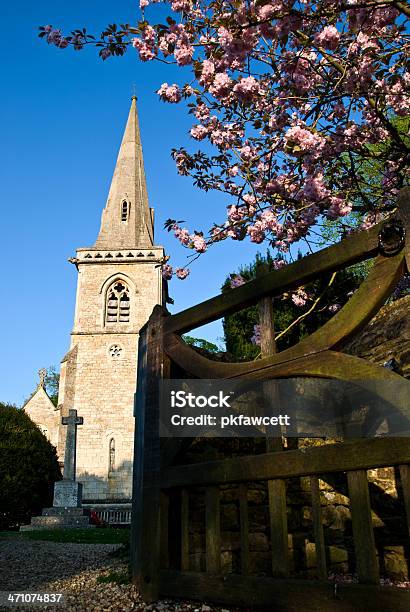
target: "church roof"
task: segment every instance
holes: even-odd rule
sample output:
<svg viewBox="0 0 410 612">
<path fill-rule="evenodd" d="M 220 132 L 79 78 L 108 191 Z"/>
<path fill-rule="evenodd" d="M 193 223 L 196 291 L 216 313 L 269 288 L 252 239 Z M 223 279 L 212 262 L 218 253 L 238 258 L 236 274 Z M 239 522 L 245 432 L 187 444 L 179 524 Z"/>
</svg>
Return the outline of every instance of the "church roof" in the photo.
<svg viewBox="0 0 410 612">
<path fill-rule="evenodd" d="M 150 248 L 153 244 L 153 210 L 149 208 L 137 108 L 135 95 L 133 96 L 129 115 L 119 152 L 105 208 L 102 213 L 101 228 L 95 246 L 100 249 L 123 248 Z"/>
<path fill-rule="evenodd" d="M 36 389 L 33 393 L 23 405 L 22 409 L 29 413 L 33 409 L 37 409 L 40 407 L 54 411 L 58 409 L 52 402 L 45 388 L 45 382 L 46 370 L 42 368 L 39 372 L 39 382 Z"/>
</svg>

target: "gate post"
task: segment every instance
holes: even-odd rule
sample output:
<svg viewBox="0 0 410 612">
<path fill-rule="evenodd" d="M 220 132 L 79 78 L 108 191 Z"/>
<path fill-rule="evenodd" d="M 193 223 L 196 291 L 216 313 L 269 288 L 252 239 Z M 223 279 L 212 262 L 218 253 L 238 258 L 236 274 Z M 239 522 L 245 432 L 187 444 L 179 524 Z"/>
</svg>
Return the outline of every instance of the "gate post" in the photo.
<svg viewBox="0 0 410 612">
<path fill-rule="evenodd" d="M 160 449 L 159 426 L 159 403 L 160 383 L 163 377 L 164 360 L 162 327 L 165 311 L 161 306 L 155 306 L 149 320 L 141 330 L 139 340 L 137 389 L 135 399 L 135 428 L 132 523 L 131 540 L 131 558 L 133 582 L 137 586 L 144 601 L 150 602 L 159 599 L 159 577 L 161 546 L 160 509 Z"/>
<path fill-rule="evenodd" d="M 271 553 L 271 560 L 272 576 L 277 577 L 287 577 L 289 569 L 288 534 L 287 522 L 286 487 L 285 479 L 268 480 L 268 490 L 270 525 Z M 261 344 L 261 357 L 267 357 L 277 352 L 275 336 L 272 297 L 264 297 L 258 303 Z M 266 444 L 266 452 L 275 452 L 283 450 L 282 437 L 270 437 L 267 429 Z M 279 396 L 277 383 L 271 381 L 269 385 L 265 382 L 268 405 L 274 397 L 277 403 Z M 258 267 L 258 274 L 266 273 L 268 269 L 266 264 Z"/>
</svg>

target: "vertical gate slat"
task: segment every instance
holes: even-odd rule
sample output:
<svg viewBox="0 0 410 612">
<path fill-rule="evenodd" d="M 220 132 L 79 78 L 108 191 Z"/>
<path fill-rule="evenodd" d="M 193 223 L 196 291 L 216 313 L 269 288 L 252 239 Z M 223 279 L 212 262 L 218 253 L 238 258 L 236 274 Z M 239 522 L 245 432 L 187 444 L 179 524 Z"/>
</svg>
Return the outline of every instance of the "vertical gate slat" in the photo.
<svg viewBox="0 0 410 612">
<path fill-rule="evenodd" d="M 356 470 L 347 472 L 348 488 L 349 492 L 353 534 L 358 576 L 359 582 L 379 584 L 379 571 L 376 553 L 374 533 L 372 522 L 370 500 L 367 476 L 366 470 Z"/>
<path fill-rule="evenodd" d="M 312 508 L 315 544 L 317 567 L 317 575 L 319 579 L 327 579 L 326 553 L 323 527 L 322 520 L 322 515 L 320 497 L 319 480 L 317 476 L 312 476 L 310 479 L 311 492 Z"/>
<path fill-rule="evenodd" d="M 181 489 L 181 571 L 189 571 L 189 495 L 187 489 Z"/>
<path fill-rule="evenodd" d="M 241 571 L 243 575 L 249 574 L 249 567 L 250 563 L 249 554 L 249 529 L 248 506 L 247 494 L 248 486 L 242 482 L 239 486 L 239 508 L 240 530 L 241 554 Z"/>
<path fill-rule="evenodd" d="M 288 577 L 289 570 L 287 516 L 286 505 L 286 487 L 285 480 L 276 480 L 268 481 L 270 528 L 271 539 L 272 573 L 274 577 Z M 261 356 L 265 357 L 276 353 L 272 297 L 265 297 L 258 302 L 261 345 Z M 270 437 L 267 430 L 266 447 L 267 452 L 283 451 L 282 437 Z M 268 393 L 278 395 L 277 386 L 273 380 L 268 388 Z M 263 273 L 267 271 L 266 266 L 260 266 L 258 272 Z M 265 387 L 269 384 L 265 381 Z"/>
<path fill-rule="evenodd" d="M 270 297 L 261 299 L 258 303 L 260 334 L 260 339 L 261 355 L 262 357 L 276 353 L 276 345 L 273 318 L 273 311 L 272 298 Z"/>
<path fill-rule="evenodd" d="M 407 521 L 407 529 L 410 536 L 410 465 L 400 465 L 399 468 L 400 472 L 400 476 L 402 488 L 402 492 L 405 506 Z"/>
<path fill-rule="evenodd" d="M 206 533 L 206 571 L 212 573 L 219 573 L 221 566 L 221 545 L 220 522 L 220 491 L 218 486 L 211 486 L 206 488 L 205 499 Z"/>
<path fill-rule="evenodd" d="M 274 577 L 286 577 L 289 573 L 287 516 L 286 511 L 286 485 L 284 480 L 270 480 L 268 484 L 270 519 L 270 526 L 272 557 L 272 573 Z"/>
<path fill-rule="evenodd" d="M 169 497 L 167 493 L 161 492 L 161 504 L 160 515 L 161 537 L 161 568 L 168 569 L 169 567 L 169 501 Z"/>
</svg>

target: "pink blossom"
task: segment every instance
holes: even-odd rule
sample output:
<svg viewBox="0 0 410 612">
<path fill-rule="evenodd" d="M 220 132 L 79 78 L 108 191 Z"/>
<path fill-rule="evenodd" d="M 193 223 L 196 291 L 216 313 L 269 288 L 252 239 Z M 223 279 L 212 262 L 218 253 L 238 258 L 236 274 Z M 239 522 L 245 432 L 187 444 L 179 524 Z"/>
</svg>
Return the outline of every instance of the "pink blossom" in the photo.
<svg viewBox="0 0 410 612">
<path fill-rule="evenodd" d="M 283 0 L 248 1 L 233 5 L 226 3 L 199 3 L 192 0 L 170 0 L 171 9 L 180 14 L 161 25 L 144 21 L 116 35 L 105 33 L 98 43 L 102 59 L 122 51 L 130 38 L 142 61 L 158 59 L 183 67 L 187 77 L 180 85 L 164 83 L 157 92 L 161 100 L 175 104 L 191 96 L 189 111 L 196 119 L 191 127 L 191 138 L 208 143 L 199 154 L 180 149 L 172 152 L 180 175 L 190 175 L 204 189 L 221 191 L 235 198 L 223 223 L 209 230 L 210 243 L 226 239 L 243 240 L 245 236 L 256 244 L 268 239 L 278 252 L 287 252 L 292 244 L 309 234 L 319 217 L 337 219 L 350 214 L 352 200 L 362 204 L 367 188 L 363 167 L 374 162 L 374 151 L 382 171 L 372 184 L 370 204 L 374 207 L 363 220 L 363 229 L 380 220 L 379 210 L 392 210 L 399 185 L 405 180 L 406 151 L 404 137 L 393 136 L 392 117 L 410 114 L 410 76 L 405 70 L 407 46 L 403 14 L 393 7 L 390 0 L 385 5 L 367 4 L 361 0 L 335 0 L 287 2 Z M 83 46 L 83 38 L 77 34 L 68 38 L 49 24 L 39 33 L 48 43 L 61 47 L 68 45 L 78 50 Z M 187 248 L 195 248 L 195 234 L 189 235 L 186 229 L 174 228 L 177 237 Z M 139 0 L 142 10 L 158 0 Z M 294 291 L 298 303 L 306 298 Z M 203 243 L 198 237 L 196 246 L 203 250 Z"/>
<path fill-rule="evenodd" d="M 225 97 L 230 93 L 230 89 L 232 84 L 232 81 L 225 71 L 224 73 L 217 73 L 209 89 L 212 94 L 217 98 L 221 98 Z"/>
<path fill-rule="evenodd" d="M 260 345 L 261 343 L 261 332 L 260 325 L 256 324 L 254 327 L 253 334 L 251 338 L 251 342 L 255 345 Z"/>
<path fill-rule="evenodd" d="M 252 100 L 252 98 L 260 93 L 260 86 L 257 80 L 254 77 L 250 76 L 240 80 L 233 88 L 234 93 L 236 94 L 238 98 L 244 101 L 248 101 Z"/>
<path fill-rule="evenodd" d="M 336 311 L 340 310 L 341 306 L 339 303 L 333 303 L 335 304 L 331 304 L 328 308 L 329 311 L 333 313 L 338 312 Z"/>
<path fill-rule="evenodd" d="M 208 129 L 204 126 L 200 124 L 191 128 L 190 133 L 193 138 L 197 140 L 202 140 L 206 137 L 208 133 Z"/>
<path fill-rule="evenodd" d="M 271 2 L 272 3 L 261 5 L 263 6 L 258 7 L 258 14 L 261 20 L 266 20 L 272 18 L 274 14 L 283 9 L 283 4 L 281 1 Z"/>
<path fill-rule="evenodd" d="M 189 269 L 185 268 L 177 268 L 176 271 L 176 275 L 179 279 L 183 280 L 184 279 L 188 276 L 190 272 Z"/>
<path fill-rule="evenodd" d="M 228 175 L 232 177 L 238 176 L 237 175 L 239 170 L 237 165 L 235 165 L 231 167 L 227 170 Z"/>
<path fill-rule="evenodd" d="M 382 218 L 380 212 L 376 211 L 374 212 L 370 212 L 365 215 L 362 222 L 360 226 L 361 229 L 369 229 L 378 223 L 381 219 Z"/>
<path fill-rule="evenodd" d="M 250 193 L 245 193 L 242 198 L 245 203 L 248 207 L 248 209 L 252 210 L 255 213 L 257 201 L 255 195 Z"/>
<path fill-rule="evenodd" d="M 162 275 L 163 279 L 168 280 L 169 280 L 172 278 L 173 274 L 173 270 L 172 266 L 168 265 L 169 264 L 164 264 L 162 267 Z"/>
<path fill-rule="evenodd" d="M 258 244 L 262 242 L 265 238 L 265 233 L 263 230 L 263 224 L 261 221 L 257 221 L 252 225 L 248 226 L 247 231 L 247 232 L 250 237 L 251 242 L 257 243 Z"/>
<path fill-rule="evenodd" d="M 139 38 L 135 38 L 131 41 L 134 48 L 138 51 L 140 59 L 143 61 L 148 61 L 152 60 L 156 57 L 156 53 L 152 45 L 147 43 Z"/>
<path fill-rule="evenodd" d="M 202 65 L 202 69 L 201 76 L 199 80 L 200 84 L 205 84 L 210 83 L 215 73 L 215 63 L 207 59 L 203 61 Z"/>
<path fill-rule="evenodd" d="M 194 48 L 190 45 L 181 45 L 176 48 L 174 52 L 174 56 L 176 60 L 178 65 L 181 66 L 188 65 L 192 63 L 192 59 L 194 52 Z"/>
<path fill-rule="evenodd" d="M 337 29 L 337 28 L 331 25 L 328 25 L 319 33 L 315 37 L 315 41 L 322 46 L 328 49 L 332 50 L 336 49 L 339 43 L 340 38 L 340 34 Z"/>
<path fill-rule="evenodd" d="M 226 28 L 225 27 L 222 27 L 218 28 L 218 41 L 220 45 L 224 48 L 228 47 L 232 42 L 233 40 L 233 36 L 231 32 Z"/>
<path fill-rule="evenodd" d="M 195 249 L 198 253 L 202 253 L 206 251 L 207 247 L 206 243 L 202 235 L 194 235 L 192 239 L 193 245 Z"/>
<path fill-rule="evenodd" d="M 180 241 L 182 245 L 186 246 L 190 243 L 191 239 L 191 238 L 187 229 L 183 229 L 179 227 L 176 223 L 173 227 L 175 237 Z"/>
<path fill-rule="evenodd" d="M 201 121 L 207 120 L 209 118 L 210 112 L 208 108 L 205 104 L 198 104 L 195 110 L 194 114 L 197 119 Z"/>
<path fill-rule="evenodd" d="M 244 278 L 239 274 L 232 277 L 231 278 L 230 282 L 230 286 L 232 289 L 241 286 L 246 282 Z"/>
<path fill-rule="evenodd" d="M 183 88 L 184 95 L 187 96 L 191 96 L 195 93 L 194 88 L 187 84 L 185 84 Z"/>
<path fill-rule="evenodd" d="M 162 100 L 172 103 L 178 103 L 181 99 L 181 92 L 177 84 L 170 85 L 163 83 L 157 93 Z"/>
<path fill-rule="evenodd" d="M 276 230 L 278 226 L 278 222 L 277 215 L 271 210 L 264 210 L 261 215 L 261 219 L 263 223 L 264 228 L 271 231 L 275 231 Z"/>
<path fill-rule="evenodd" d="M 177 169 L 179 174 L 184 176 L 188 175 L 189 165 L 189 161 L 186 152 L 181 150 L 181 151 L 174 152 L 173 157 L 176 163 Z"/>
<path fill-rule="evenodd" d="M 235 205 L 231 205 L 233 206 L 228 207 L 228 218 L 232 221 L 237 221 L 241 220 L 241 216 L 238 211 L 238 207 Z"/>
<path fill-rule="evenodd" d="M 314 201 L 318 201 L 323 199 L 327 197 L 330 193 L 325 184 L 323 174 L 322 172 L 319 172 L 313 176 L 308 176 L 305 181 L 303 188 L 303 195 L 307 198 Z"/>
<path fill-rule="evenodd" d="M 294 293 L 293 293 L 291 297 L 292 301 L 296 306 L 301 307 L 305 305 L 307 301 L 308 297 L 306 292 L 301 288 L 300 288 Z"/>
<path fill-rule="evenodd" d="M 173 0 L 171 4 L 171 7 L 173 11 L 178 12 L 184 12 L 182 11 L 188 12 L 191 8 L 191 1 L 189 0 Z"/>
<path fill-rule="evenodd" d="M 252 147 L 248 145 L 245 145 L 239 149 L 239 152 L 241 157 L 244 161 L 248 162 L 254 159 L 256 155 L 256 150 Z"/>
<path fill-rule="evenodd" d="M 327 216 L 331 219 L 335 219 L 339 217 L 348 215 L 352 209 L 352 204 L 346 201 L 343 197 L 337 196 L 333 196 L 329 199 L 331 204 L 327 212 Z"/>
<path fill-rule="evenodd" d="M 295 125 L 288 130 L 285 135 L 285 143 L 295 154 L 296 152 L 294 147 L 297 146 L 302 153 L 310 153 L 313 155 L 318 156 L 323 148 L 326 140 L 321 136 L 299 125 Z"/>
<path fill-rule="evenodd" d="M 273 266 L 274 270 L 278 270 L 282 268 L 287 265 L 287 262 L 283 259 L 275 259 L 273 262 Z"/>
<path fill-rule="evenodd" d="M 156 41 L 156 33 L 155 29 L 151 26 L 150 25 L 146 25 L 143 31 L 143 38 L 146 43 L 152 45 L 154 45 Z"/>
</svg>

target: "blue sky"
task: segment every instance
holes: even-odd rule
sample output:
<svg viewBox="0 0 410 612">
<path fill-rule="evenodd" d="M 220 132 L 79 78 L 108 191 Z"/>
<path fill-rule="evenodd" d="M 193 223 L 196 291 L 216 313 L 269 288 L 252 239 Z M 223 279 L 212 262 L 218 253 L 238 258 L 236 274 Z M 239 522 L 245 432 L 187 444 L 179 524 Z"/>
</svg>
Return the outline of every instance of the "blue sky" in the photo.
<svg viewBox="0 0 410 612">
<path fill-rule="evenodd" d="M 3 74 L 0 101 L 1 135 L 0 193 L 2 230 L 1 289 L 2 313 L 0 320 L 2 347 L 0 400 L 21 404 L 37 385 L 37 369 L 58 363 L 68 349 L 73 319 L 77 271 L 67 261 L 77 248 L 92 245 L 95 241 L 129 107 L 132 84 L 136 84 L 150 202 L 156 211 L 156 243 L 163 244 L 175 264 L 185 263 L 186 252 L 161 227 L 168 217 L 186 219 L 189 229 L 207 229 L 213 221 L 222 219 L 225 205 L 230 203 L 223 195 L 203 193 L 193 187 L 189 178 L 178 176 L 169 153 L 172 147 L 190 144 L 187 134 L 192 121 L 181 106 L 161 104 L 154 92 L 165 81 L 183 80 L 179 70 L 157 63 L 140 63 L 132 49 L 125 57 L 102 62 L 93 48 L 78 53 L 49 46 L 37 38 L 37 27 L 48 23 L 68 29 L 86 25 L 90 31 L 100 31 L 108 22 L 136 22 L 139 12 L 135 0 L 104 1 L 100 0 L 46 0 L 35 2 L 25 0 L 1 4 Z M 259 248 L 247 242 L 238 244 L 231 241 L 218 245 L 197 262 L 187 281 L 171 281 L 170 292 L 175 301 L 174 312 L 217 294 L 227 274 L 253 258 Z M 195 335 L 214 340 L 223 333 L 220 324 L 216 323 L 197 331 Z"/>
</svg>

